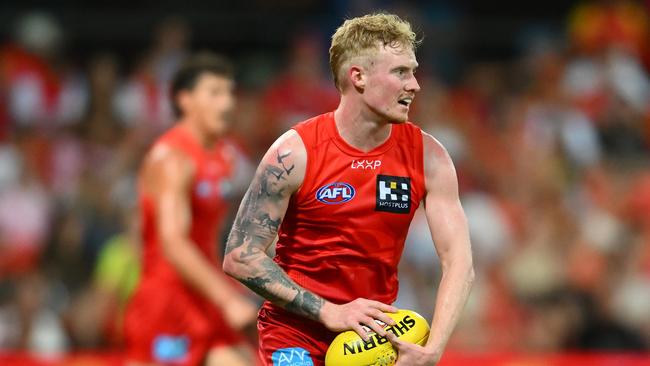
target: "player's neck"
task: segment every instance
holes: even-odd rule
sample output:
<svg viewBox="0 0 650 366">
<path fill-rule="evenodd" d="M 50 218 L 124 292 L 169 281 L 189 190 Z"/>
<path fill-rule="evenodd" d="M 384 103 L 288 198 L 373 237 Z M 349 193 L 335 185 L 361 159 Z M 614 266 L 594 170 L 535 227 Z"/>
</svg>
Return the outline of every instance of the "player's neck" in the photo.
<svg viewBox="0 0 650 366">
<path fill-rule="evenodd" d="M 196 123 L 194 123 L 190 120 L 184 119 L 178 122 L 185 130 L 189 132 L 192 137 L 204 148 L 208 149 L 214 146 L 219 136 L 214 136 L 213 134 L 207 133 Z"/>
<path fill-rule="evenodd" d="M 350 145 L 359 150 L 367 152 L 370 151 L 384 143 L 390 137 L 392 125 L 389 122 L 371 118 L 358 107 L 359 103 L 353 103 L 347 102 L 342 98 L 338 108 L 334 113 L 335 123 L 340 136 Z"/>
</svg>

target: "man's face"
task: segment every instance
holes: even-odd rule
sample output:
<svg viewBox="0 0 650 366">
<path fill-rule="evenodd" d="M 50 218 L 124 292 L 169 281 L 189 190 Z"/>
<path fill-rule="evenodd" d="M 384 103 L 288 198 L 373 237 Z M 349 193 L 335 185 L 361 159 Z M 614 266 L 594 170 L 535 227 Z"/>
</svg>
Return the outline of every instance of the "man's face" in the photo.
<svg viewBox="0 0 650 366">
<path fill-rule="evenodd" d="M 186 91 L 182 98 L 181 102 L 185 116 L 192 120 L 199 125 L 202 131 L 211 135 L 220 135 L 225 131 L 230 112 L 232 112 L 235 103 L 234 92 L 234 84 L 232 80 L 224 76 L 206 72 L 200 75 L 193 89 Z"/>
<path fill-rule="evenodd" d="M 368 57 L 366 72 L 366 81 L 362 98 L 372 111 L 376 114 L 392 123 L 400 123 L 407 121 L 410 105 L 420 88 L 414 74 L 418 65 L 413 50 L 408 47 L 402 47 L 380 46 L 377 54 Z"/>
</svg>

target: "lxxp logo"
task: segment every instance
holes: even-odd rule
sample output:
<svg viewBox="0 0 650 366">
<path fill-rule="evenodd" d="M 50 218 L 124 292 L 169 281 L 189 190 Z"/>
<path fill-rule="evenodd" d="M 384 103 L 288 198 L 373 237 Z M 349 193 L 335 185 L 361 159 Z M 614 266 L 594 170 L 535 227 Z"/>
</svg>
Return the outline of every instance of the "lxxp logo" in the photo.
<svg viewBox="0 0 650 366">
<path fill-rule="evenodd" d="M 361 160 L 353 160 L 351 164 L 351 168 L 354 169 L 358 169 L 363 170 L 370 169 L 375 170 L 379 167 L 381 166 L 381 160 L 367 160 L 363 159 Z"/>
<path fill-rule="evenodd" d="M 403 177 L 383 175 L 377 175 L 376 196 L 376 211 L 382 211 L 396 213 L 410 213 L 411 201 L 411 182 L 409 177 Z"/>
</svg>

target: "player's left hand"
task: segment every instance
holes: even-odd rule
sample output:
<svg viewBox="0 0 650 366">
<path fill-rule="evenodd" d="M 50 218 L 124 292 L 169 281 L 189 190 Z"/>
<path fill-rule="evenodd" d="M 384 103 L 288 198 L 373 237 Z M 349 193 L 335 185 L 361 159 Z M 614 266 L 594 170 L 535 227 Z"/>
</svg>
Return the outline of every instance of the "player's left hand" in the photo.
<svg viewBox="0 0 650 366">
<path fill-rule="evenodd" d="M 435 366 L 438 362 L 440 358 L 439 354 L 431 351 L 419 345 L 408 342 L 402 341 L 391 332 L 388 332 L 386 336 L 398 353 L 397 360 L 394 366 Z"/>
</svg>

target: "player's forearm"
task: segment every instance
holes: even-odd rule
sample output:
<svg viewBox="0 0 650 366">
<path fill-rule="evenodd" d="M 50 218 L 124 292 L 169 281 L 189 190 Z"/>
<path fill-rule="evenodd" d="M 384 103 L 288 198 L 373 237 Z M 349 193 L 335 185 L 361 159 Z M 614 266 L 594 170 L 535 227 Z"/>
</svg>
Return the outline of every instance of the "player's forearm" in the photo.
<svg viewBox="0 0 650 366">
<path fill-rule="evenodd" d="M 432 321 L 431 332 L 426 347 L 432 351 L 441 355 L 457 323 L 469 295 L 474 278 L 474 272 L 472 264 L 471 253 L 466 253 L 448 253 L 449 258 L 442 259 L 442 265 L 443 273 L 438 292 L 437 297 L 434 314 Z"/>
<path fill-rule="evenodd" d="M 319 315 L 324 302 L 322 298 L 296 284 L 262 249 L 249 246 L 242 246 L 226 254 L 224 261 L 224 272 L 232 276 L 256 293 L 276 305 L 284 308 L 289 311 L 314 320 L 319 320 Z"/>
<path fill-rule="evenodd" d="M 217 305 L 223 306 L 235 296 L 236 292 L 228 282 L 226 276 L 218 271 L 215 266 L 206 259 L 194 246 L 191 242 L 186 239 L 176 238 L 174 243 L 167 243 L 165 246 L 165 254 L 168 260 L 185 281 L 207 298 Z"/>
</svg>

